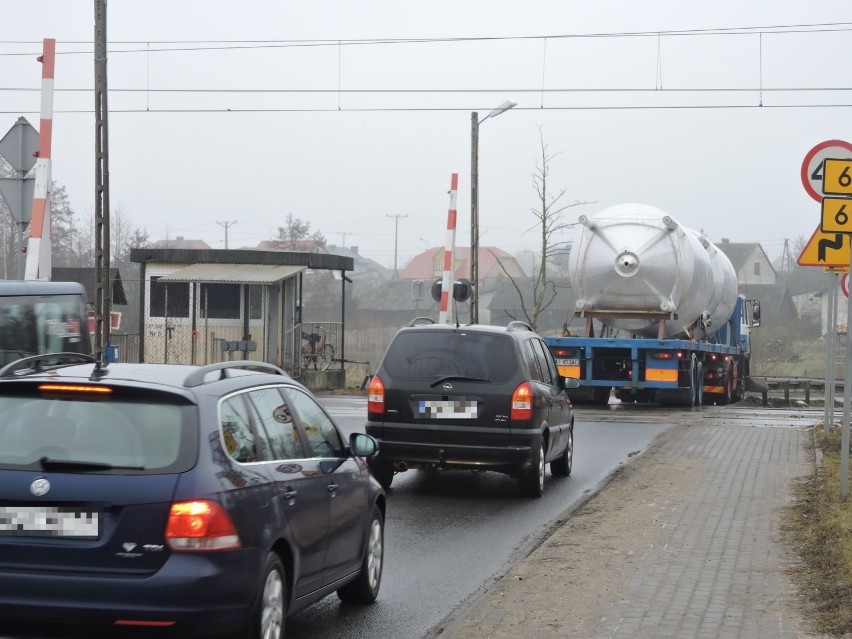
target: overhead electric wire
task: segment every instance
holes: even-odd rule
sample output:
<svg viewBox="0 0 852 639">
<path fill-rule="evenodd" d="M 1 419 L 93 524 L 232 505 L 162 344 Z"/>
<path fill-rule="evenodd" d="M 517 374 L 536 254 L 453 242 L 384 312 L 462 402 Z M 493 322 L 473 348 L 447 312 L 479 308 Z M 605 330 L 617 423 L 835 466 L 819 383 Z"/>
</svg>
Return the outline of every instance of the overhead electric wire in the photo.
<svg viewBox="0 0 852 639">
<path fill-rule="evenodd" d="M 502 42 L 546 39 L 550 40 L 567 39 L 623 38 L 640 37 L 692 37 L 714 35 L 754 35 L 759 33 L 776 34 L 843 32 L 852 30 L 852 22 L 836 22 L 832 23 L 814 23 L 692 29 L 680 29 L 589 33 L 500 36 L 477 36 L 405 38 L 325 39 L 271 40 L 185 40 L 110 41 L 110 45 L 146 45 L 142 49 L 110 49 L 111 54 L 127 53 L 248 49 L 298 47 L 324 47 L 454 43 L 477 42 Z M 41 41 L 0 40 L 0 45 L 38 45 Z M 156 45 L 173 44 L 206 45 L 189 47 L 149 48 L 152 43 Z M 92 54 L 91 50 L 57 52 L 58 55 Z M 10 53 L 0 53 L 0 56 L 34 55 L 32 53 L 14 52 Z M 89 41 L 66 41 L 62 44 L 79 45 L 89 45 Z"/>
<path fill-rule="evenodd" d="M 481 107 L 334 107 L 323 108 L 235 108 L 231 107 L 213 108 L 139 108 L 135 109 L 110 107 L 110 114 L 162 114 L 259 113 L 390 113 L 447 112 L 467 112 L 485 109 Z M 723 105 L 631 105 L 547 106 L 541 107 L 513 108 L 514 111 L 567 111 L 680 110 L 687 110 L 786 109 L 823 109 L 852 107 L 852 103 L 846 104 L 787 104 L 769 105 L 765 104 Z M 92 114 L 94 109 L 54 109 L 54 114 Z M 30 110 L 0 110 L 0 114 L 35 113 Z"/>
<path fill-rule="evenodd" d="M 735 87 L 651 88 L 634 87 L 574 88 L 559 87 L 513 88 L 356 88 L 184 88 L 111 88 L 109 93 L 157 95 L 175 94 L 268 95 L 380 95 L 426 95 L 523 94 L 534 93 L 542 95 L 569 94 L 644 94 L 648 95 L 761 93 L 832 93 L 852 91 L 852 87 L 808 87 L 802 86 L 761 88 Z M 852 22 L 832 22 L 828 23 L 793 24 L 675 30 L 517 36 L 480 36 L 476 37 L 325 40 L 225 40 L 162 41 L 155 43 L 222 44 L 227 46 L 195 49 L 176 48 L 150 49 L 151 42 L 145 42 L 146 48 L 111 52 L 122 53 L 221 49 L 290 46 L 332 46 L 390 44 L 504 41 L 548 39 L 731 35 L 842 32 L 852 31 Z M 425 106 L 344 107 L 339 104 L 334 107 L 279 108 L 267 107 L 176 108 L 172 107 L 120 108 L 112 106 L 111 113 L 279 113 L 370 112 L 449 112 L 479 110 L 479 107 Z M 823 104 L 734 104 L 578 105 L 525 107 L 517 110 L 555 111 L 606 110 L 792 108 L 847 108 L 847 104 Z M 0 92 L 28 92 L 41 91 L 39 87 L 0 87 Z M 93 89 L 53 87 L 56 93 L 90 93 Z M 58 114 L 91 113 L 89 109 L 55 109 Z M 26 41 L 0 40 L 0 45 L 30 44 Z M 136 40 L 111 44 L 143 44 Z M 0 113 L 17 113 L 21 110 L 0 110 Z M 0 56 L 25 54 L 0 53 Z M 92 53 L 87 50 L 72 53 Z M 89 42 L 70 42 L 75 45 Z"/>
<path fill-rule="evenodd" d="M 409 94 L 530 93 L 647 93 L 655 94 L 672 93 L 777 92 L 847 92 L 852 91 L 851 87 L 708 87 L 678 88 L 656 88 L 626 87 L 594 88 L 590 87 L 572 88 L 468 88 L 459 89 L 441 88 L 407 89 L 398 88 L 342 89 L 298 88 L 294 89 L 270 88 L 231 89 L 227 88 L 170 88 L 166 89 L 148 88 L 110 88 L 110 93 L 186 93 L 259 94 L 384 94 L 392 93 Z M 41 87 L 0 87 L 0 92 L 32 92 L 41 91 Z M 54 88 L 54 92 L 78 92 L 87 93 L 92 92 L 93 88 Z"/>
</svg>

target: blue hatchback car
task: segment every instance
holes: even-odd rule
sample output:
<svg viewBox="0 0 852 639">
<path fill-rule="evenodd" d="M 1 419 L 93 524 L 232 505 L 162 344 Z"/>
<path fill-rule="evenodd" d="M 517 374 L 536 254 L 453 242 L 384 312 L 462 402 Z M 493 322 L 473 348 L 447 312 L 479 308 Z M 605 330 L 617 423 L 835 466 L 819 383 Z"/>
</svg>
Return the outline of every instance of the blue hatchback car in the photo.
<svg viewBox="0 0 852 639">
<path fill-rule="evenodd" d="M 201 367 L 147 364 L 97 364 L 87 356 L 72 353 L 25 358 L 0 369 L 0 618 L 170 629 L 177 635 L 226 633 L 266 639 L 282 638 L 286 616 L 336 591 L 342 601 L 370 603 L 377 598 L 382 574 L 385 509 L 385 493 L 367 469 L 366 459 L 378 451 L 374 438 L 358 432 L 347 440 L 310 392 L 274 366 L 255 362 L 228 362 Z"/>
</svg>

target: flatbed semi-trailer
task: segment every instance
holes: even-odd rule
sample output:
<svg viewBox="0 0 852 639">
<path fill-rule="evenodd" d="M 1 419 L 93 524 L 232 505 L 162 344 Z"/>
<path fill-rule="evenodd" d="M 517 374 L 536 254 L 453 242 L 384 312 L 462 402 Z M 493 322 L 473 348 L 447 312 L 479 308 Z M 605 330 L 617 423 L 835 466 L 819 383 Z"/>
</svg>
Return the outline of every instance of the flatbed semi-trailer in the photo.
<svg viewBox="0 0 852 639">
<path fill-rule="evenodd" d="M 620 401 L 656 402 L 663 404 L 698 405 L 712 402 L 723 404 L 739 401 L 744 395 L 750 370 L 750 328 L 759 325 L 759 303 L 739 295 L 733 313 L 726 323 L 704 339 L 636 337 L 632 336 L 598 337 L 593 335 L 591 318 L 587 317 L 587 336 L 549 337 L 545 339 L 553 354 L 562 375 L 579 379 L 582 386 L 570 392 L 572 400 L 606 404 L 612 391 Z"/>
</svg>

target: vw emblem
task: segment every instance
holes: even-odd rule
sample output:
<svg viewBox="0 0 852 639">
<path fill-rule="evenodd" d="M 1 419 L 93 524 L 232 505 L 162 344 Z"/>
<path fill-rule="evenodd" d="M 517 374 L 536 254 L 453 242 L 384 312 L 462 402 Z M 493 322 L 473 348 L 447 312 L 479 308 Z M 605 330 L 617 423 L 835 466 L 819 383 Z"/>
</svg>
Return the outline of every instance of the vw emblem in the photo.
<svg viewBox="0 0 852 639">
<path fill-rule="evenodd" d="M 30 492 L 35 496 L 42 496 L 47 494 L 50 490 L 51 486 L 49 481 L 45 478 L 38 478 L 32 482 L 30 486 Z"/>
<path fill-rule="evenodd" d="M 442 385 L 443 390 L 448 391 L 452 390 L 453 388 L 452 384 L 448 382 L 447 382 Z"/>
</svg>

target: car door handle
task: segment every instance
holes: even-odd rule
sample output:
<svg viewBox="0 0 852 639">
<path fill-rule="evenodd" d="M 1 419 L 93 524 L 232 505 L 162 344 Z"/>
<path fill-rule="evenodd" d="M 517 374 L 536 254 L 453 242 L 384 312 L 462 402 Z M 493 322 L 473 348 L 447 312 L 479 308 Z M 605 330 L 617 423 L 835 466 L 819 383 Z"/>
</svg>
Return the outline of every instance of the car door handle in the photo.
<svg viewBox="0 0 852 639">
<path fill-rule="evenodd" d="M 336 491 L 338 487 L 338 485 L 333 483 L 328 485 L 327 490 L 331 493 Z"/>
<path fill-rule="evenodd" d="M 293 499 L 296 495 L 298 491 L 291 489 L 284 491 L 283 495 L 285 499 Z"/>
</svg>

